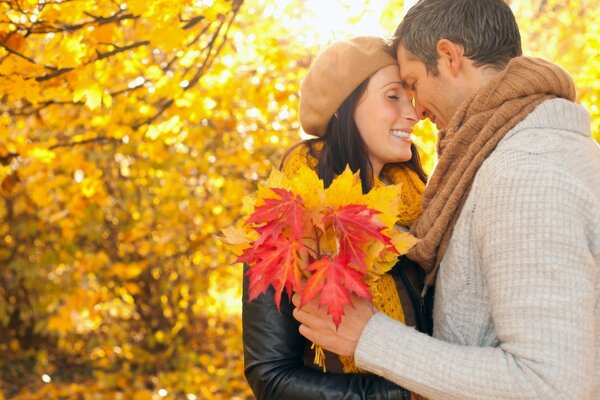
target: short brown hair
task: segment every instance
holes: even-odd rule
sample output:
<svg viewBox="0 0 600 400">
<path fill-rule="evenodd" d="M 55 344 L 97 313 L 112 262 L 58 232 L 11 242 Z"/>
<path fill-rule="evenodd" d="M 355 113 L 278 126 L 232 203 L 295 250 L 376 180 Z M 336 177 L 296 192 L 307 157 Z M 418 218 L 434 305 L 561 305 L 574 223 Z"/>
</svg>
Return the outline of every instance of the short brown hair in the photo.
<svg viewBox="0 0 600 400">
<path fill-rule="evenodd" d="M 428 72 L 438 75 L 437 61 L 438 57 L 436 47 L 439 39 L 447 39 L 463 46 L 466 56 L 478 66 L 489 66 L 495 69 L 503 69 L 512 58 L 522 55 L 520 33 L 513 13 L 508 5 L 502 0 L 421 0 L 411 8 L 397 28 L 393 40 L 393 44 L 395 51 L 401 44 L 415 58 L 423 62 Z"/>
</svg>

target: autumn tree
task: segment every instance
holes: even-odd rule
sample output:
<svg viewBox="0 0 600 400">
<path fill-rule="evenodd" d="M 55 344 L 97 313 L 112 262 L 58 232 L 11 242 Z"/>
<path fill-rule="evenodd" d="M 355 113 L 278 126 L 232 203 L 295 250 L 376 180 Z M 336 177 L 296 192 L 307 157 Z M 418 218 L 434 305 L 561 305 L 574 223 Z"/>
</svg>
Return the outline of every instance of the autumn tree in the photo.
<svg viewBox="0 0 600 400">
<path fill-rule="evenodd" d="M 219 277 L 211 272 L 227 262 L 226 255 L 209 245 L 208 240 L 218 227 L 206 216 L 223 214 L 221 190 L 233 199 L 243 194 L 243 188 L 214 174 L 215 169 L 232 161 L 234 153 L 220 154 L 211 149 L 225 149 L 213 140 L 235 135 L 236 124 L 226 108 L 222 116 L 215 112 L 224 82 L 233 79 L 233 71 L 215 63 L 229 39 L 243 1 L 126 1 L 14 1 L 2 2 L 0 85 L 4 90 L 0 107 L 0 180 L 3 194 L 0 203 L 0 327 L 3 385 L 25 382 L 28 377 L 55 379 L 59 388 L 62 378 L 77 373 L 98 380 L 92 392 L 116 390 L 131 395 L 147 396 L 162 386 L 179 395 L 189 392 L 228 395 L 248 393 L 240 384 L 239 341 L 223 334 L 238 331 L 238 321 L 222 311 L 209 295 Z M 231 275 L 222 274 L 226 286 L 232 283 Z M 200 83 L 209 70 L 213 75 Z M 9 386 L 7 393 L 21 388 Z"/>
</svg>

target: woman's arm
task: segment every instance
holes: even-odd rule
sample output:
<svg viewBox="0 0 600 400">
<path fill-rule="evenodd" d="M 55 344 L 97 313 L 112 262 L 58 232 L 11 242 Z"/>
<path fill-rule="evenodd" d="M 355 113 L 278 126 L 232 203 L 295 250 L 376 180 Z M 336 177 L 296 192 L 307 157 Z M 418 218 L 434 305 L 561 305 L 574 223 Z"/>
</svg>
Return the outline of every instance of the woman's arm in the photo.
<svg viewBox="0 0 600 400">
<path fill-rule="evenodd" d="M 271 400 L 283 399 L 287 400 L 324 399 L 356 400 L 363 399 L 375 400 L 410 399 L 410 392 L 376 375 L 324 373 L 304 365 L 303 356 L 308 341 L 298 333 L 298 324 L 292 315 L 293 306 L 285 294 L 281 298 L 281 313 L 275 306 L 272 289 L 248 303 L 248 278 L 244 275 L 243 316 L 243 335 L 245 366 L 245 375 L 258 400 L 266 399 Z"/>
</svg>

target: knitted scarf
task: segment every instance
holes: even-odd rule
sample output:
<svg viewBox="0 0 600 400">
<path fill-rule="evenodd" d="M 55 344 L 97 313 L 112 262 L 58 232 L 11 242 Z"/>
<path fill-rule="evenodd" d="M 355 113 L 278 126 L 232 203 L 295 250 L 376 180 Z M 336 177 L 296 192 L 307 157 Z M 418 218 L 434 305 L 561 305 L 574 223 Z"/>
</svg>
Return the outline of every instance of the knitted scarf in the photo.
<svg viewBox="0 0 600 400">
<path fill-rule="evenodd" d="M 526 57 L 517 57 L 510 61 L 506 68 L 482 88 L 462 103 L 445 130 L 441 131 L 438 138 L 438 163 L 428 183 L 423 196 L 423 215 L 411 226 L 411 232 L 422 240 L 409 252 L 408 257 L 420 264 L 427 272 L 426 285 L 430 286 L 434 284 L 440 262 L 446 250 L 455 225 L 478 169 L 504 136 L 545 100 L 558 97 L 574 101 L 576 96 L 574 83 L 571 77 L 562 68 L 541 59 Z"/>
</svg>

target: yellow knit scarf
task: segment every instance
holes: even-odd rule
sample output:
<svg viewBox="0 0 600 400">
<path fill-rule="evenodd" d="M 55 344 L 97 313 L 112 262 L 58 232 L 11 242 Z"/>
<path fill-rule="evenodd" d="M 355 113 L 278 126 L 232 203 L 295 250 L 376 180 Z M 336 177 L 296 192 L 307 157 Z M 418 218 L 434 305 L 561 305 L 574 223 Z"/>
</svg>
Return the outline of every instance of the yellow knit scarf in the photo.
<svg viewBox="0 0 600 400">
<path fill-rule="evenodd" d="M 424 190 L 424 184 L 416 173 L 409 168 L 393 165 L 389 165 L 384 168 L 382 175 L 383 180 L 393 184 L 402 183 L 402 202 L 398 214 L 398 223 L 407 227 L 411 225 L 422 214 L 422 194 Z M 398 321 L 405 323 L 404 310 L 399 297 L 394 278 L 389 274 L 384 274 L 377 280 L 370 284 L 373 305 L 379 310 Z M 301 143 L 295 147 L 286 155 L 281 169 L 287 176 L 294 176 L 302 166 L 308 166 L 313 169 L 317 167 L 318 159 L 311 155 L 309 144 Z M 363 372 L 355 366 L 353 356 L 339 356 L 345 373 Z M 382 180 L 376 179 L 374 184 L 379 187 L 385 184 Z M 317 143 L 316 150 L 320 152 L 323 144 Z"/>
</svg>

